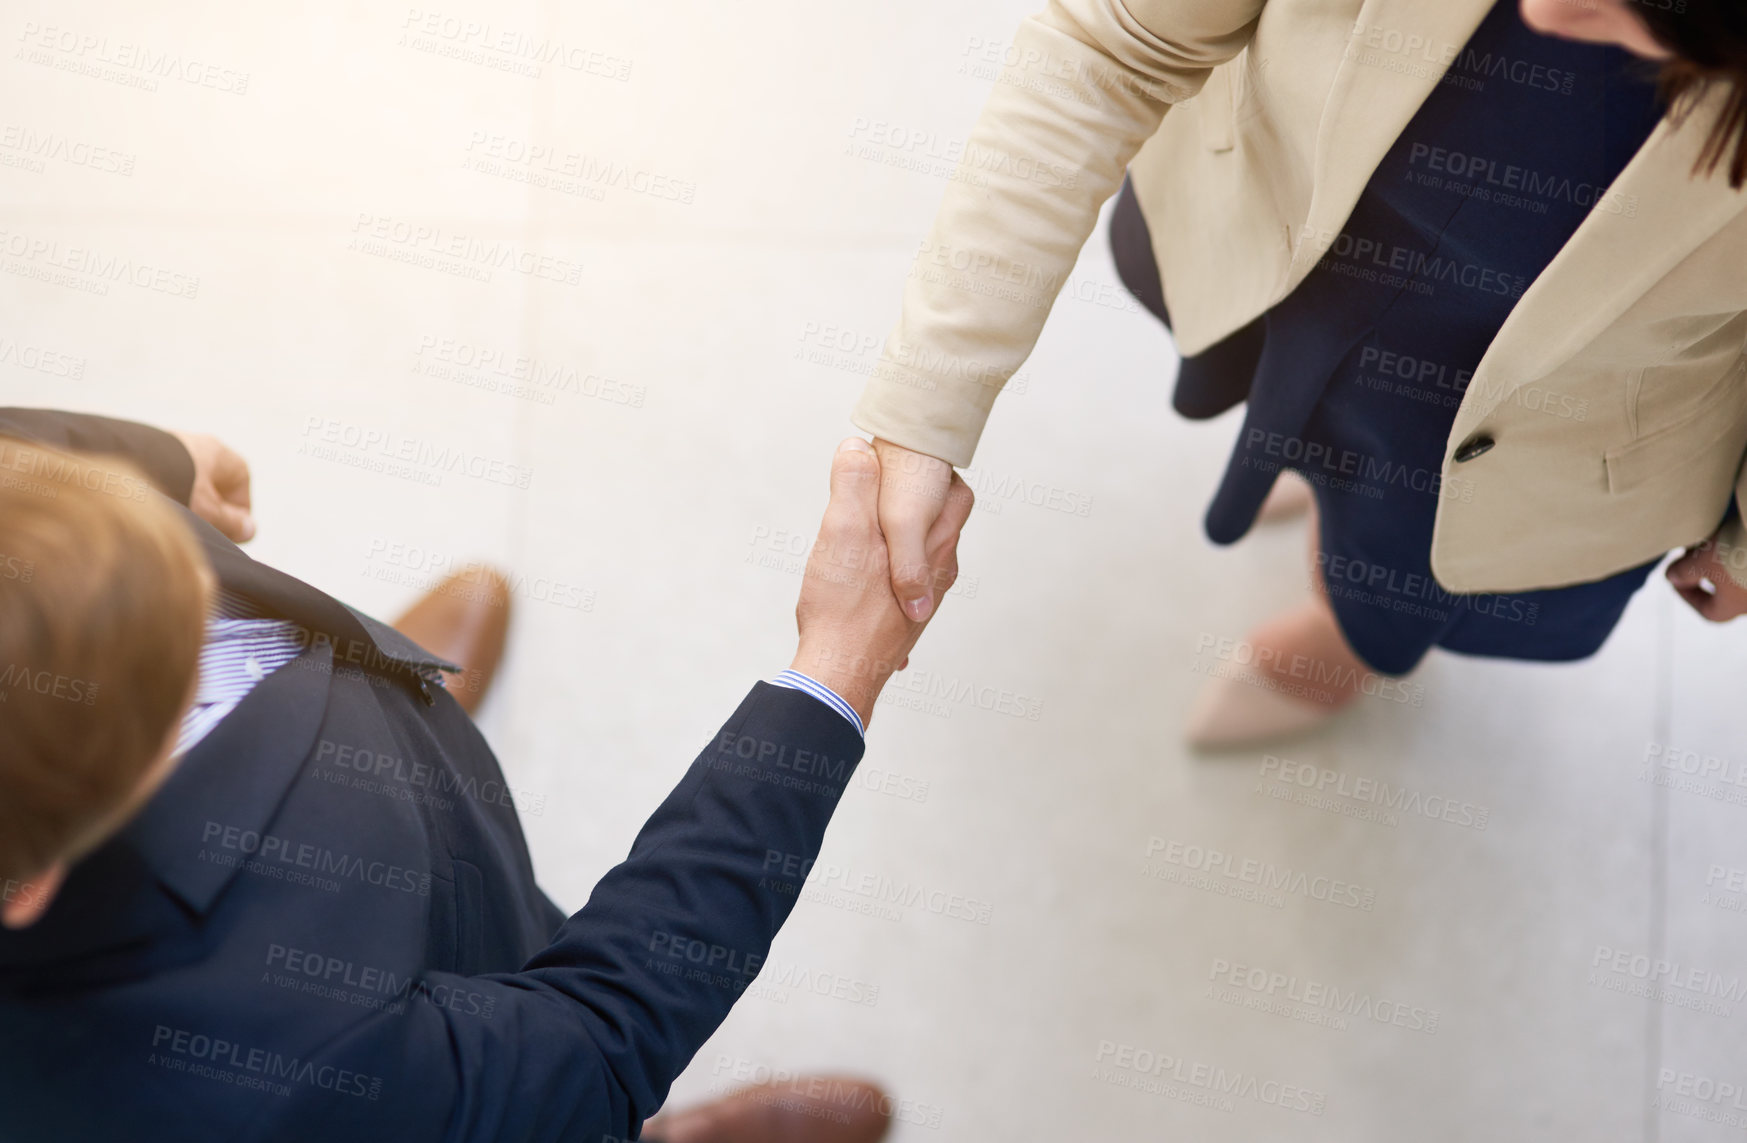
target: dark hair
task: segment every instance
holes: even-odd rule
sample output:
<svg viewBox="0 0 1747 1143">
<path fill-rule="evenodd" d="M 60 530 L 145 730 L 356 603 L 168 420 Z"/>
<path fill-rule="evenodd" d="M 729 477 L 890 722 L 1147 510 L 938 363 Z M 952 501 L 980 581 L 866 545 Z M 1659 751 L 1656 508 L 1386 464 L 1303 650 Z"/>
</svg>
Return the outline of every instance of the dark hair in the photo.
<svg viewBox="0 0 1747 1143">
<path fill-rule="evenodd" d="M 1730 185 L 1737 190 L 1747 183 L 1747 4 L 1739 0 L 1627 0 L 1644 20 L 1654 38 L 1676 56 L 1661 69 L 1659 80 L 1660 93 L 1678 118 L 1686 116 L 1719 83 L 1729 90 L 1699 161 L 1699 171 L 1714 171 L 1727 157 Z"/>
</svg>

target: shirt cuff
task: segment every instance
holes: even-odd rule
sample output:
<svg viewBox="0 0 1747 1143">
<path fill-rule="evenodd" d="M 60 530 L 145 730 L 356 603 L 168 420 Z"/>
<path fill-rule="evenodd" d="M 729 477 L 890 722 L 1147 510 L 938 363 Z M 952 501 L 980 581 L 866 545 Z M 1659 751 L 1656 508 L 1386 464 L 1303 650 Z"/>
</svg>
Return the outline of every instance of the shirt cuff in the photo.
<svg viewBox="0 0 1747 1143">
<path fill-rule="evenodd" d="M 790 669 L 786 669 L 770 680 L 772 685 L 798 690 L 808 694 L 835 710 L 854 726 L 858 734 L 865 739 L 865 727 L 859 715 L 850 704 L 830 688 L 801 672 Z"/>
</svg>

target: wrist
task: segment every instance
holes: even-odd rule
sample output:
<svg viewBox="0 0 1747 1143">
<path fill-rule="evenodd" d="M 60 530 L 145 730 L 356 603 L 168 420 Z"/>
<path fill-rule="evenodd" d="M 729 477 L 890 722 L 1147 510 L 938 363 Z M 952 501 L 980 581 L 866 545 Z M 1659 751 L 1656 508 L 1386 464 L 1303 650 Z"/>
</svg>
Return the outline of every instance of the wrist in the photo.
<svg viewBox="0 0 1747 1143">
<path fill-rule="evenodd" d="M 852 652 L 828 643 L 814 644 L 802 641 L 789 668 L 811 678 L 835 692 L 854 709 L 865 727 L 871 722 L 874 704 L 896 664 Z"/>
</svg>

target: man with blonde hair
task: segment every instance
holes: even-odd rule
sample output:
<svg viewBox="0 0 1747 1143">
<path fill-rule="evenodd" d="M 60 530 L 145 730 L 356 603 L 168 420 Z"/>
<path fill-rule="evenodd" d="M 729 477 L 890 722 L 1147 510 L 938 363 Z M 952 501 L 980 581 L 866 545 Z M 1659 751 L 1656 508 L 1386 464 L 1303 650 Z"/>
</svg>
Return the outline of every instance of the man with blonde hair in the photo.
<svg viewBox="0 0 1747 1143">
<path fill-rule="evenodd" d="M 0 920 L 14 929 L 37 920 L 60 887 L 69 865 L 95 848 L 163 782 L 170 770 L 174 721 L 191 702 L 212 578 L 193 536 L 143 476 L 127 467 L 101 464 L 22 442 L 0 440 L 0 511 L 9 584 L 0 589 L 0 846 Z"/>
<path fill-rule="evenodd" d="M 0 679 L 0 889 L 0 1098 L 7 1142 L 86 1139 L 351 1141 L 664 1139 L 672 1143 L 872 1143 L 885 1133 L 893 1108 L 874 1087 L 835 1078 L 779 1099 L 754 1091 L 645 1126 L 673 1081 L 755 978 L 819 851 L 825 829 L 856 768 L 875 698 L 923 631 L 897 607 L 877 518 L 878 460 L 865 440 L 844 441 L 833 461 L 830 500 L 796 611 L 801 640 L 791 669 L 755 686 L 581 911 L 566 919 L 536 886 L 512 787 L 440 671 L 456 666 L 417 645 L 479 628 L 477 613 L 415 607 L 434 639 L 415 640 L 245 556 L 231 541 L 252 535 L 245 465 L 215 441 L 71 414 L 0 410 Z M 960 483 L 928 554 L 950 569 L 971 494 Z"/>
</svg>

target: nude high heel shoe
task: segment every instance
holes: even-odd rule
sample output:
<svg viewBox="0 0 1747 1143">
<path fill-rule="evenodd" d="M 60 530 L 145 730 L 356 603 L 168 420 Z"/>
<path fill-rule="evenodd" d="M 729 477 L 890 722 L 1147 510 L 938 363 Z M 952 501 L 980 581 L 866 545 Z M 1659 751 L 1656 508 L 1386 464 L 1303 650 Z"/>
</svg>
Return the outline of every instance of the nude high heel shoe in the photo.
<svg viewBox="0 0 1747 1143">
<path fill-rule="evenodd" d="M 1234 664 L 1218 664 L 1229 669 L 1212 675 L 1199 693 L 1188 715 L 1185 732 L 1186 744 L 1200 750 L 1231 750 L 1304 735 L 1336 717 L 1345 707 L 1283 693 L 1281 683 L 1250 666 Z"/>
<path fill-rule="evenodd" d="M 1333 718 L 1357 698 L 1369 669 L 1349 647 L 1326 600 L 1314 597 L 1258 626 L 1246 639 L 1247 661 L 1215 660 L 1206 672 L 1209 677 L 1188 715 L 1185 737 L 1189 745 L 1203 749 L 1232 749 L 1305 734 Z M 1292 670 L 1269 671 L 1267 663 L 1292 664 Z"/>
</svg>

